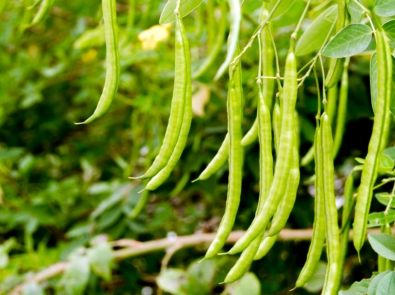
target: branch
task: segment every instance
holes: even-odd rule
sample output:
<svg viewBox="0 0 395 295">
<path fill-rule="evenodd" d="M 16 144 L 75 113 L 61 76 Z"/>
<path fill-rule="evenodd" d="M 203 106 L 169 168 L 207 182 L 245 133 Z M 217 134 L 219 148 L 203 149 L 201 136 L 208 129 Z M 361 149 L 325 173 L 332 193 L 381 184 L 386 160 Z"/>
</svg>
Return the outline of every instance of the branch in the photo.
<svg viewBox="0 0 395 295">
<path fill-rule="evenodd" d="M 123 247 L 123 249 L 115 250 L 113 254 L 114 259 L 121 260 L 171 248 L 175 248 L 177 249 L 191 247 L 206 243 L 210 243 L 214 240 L 216 233 L 203 234 L 196 233 L 198 234 L 178 237 L 172 237 L 156 240 L 144 242 L 141 242 L 129 239 L 122 239 L 110 243 L 114 248 Z M 14 295 L 21 294 L 23 286 L 33 282 L 38 283 L 59 275 L 66 269 L 68 262 L 59 262 L 39 272 L 28 279 L 23 283 L 14 288 L 8 295 Z M 312 229 L 298 230 L 285 229 L 280 232 L 277 241 L 289 242 L 290 241 L 309 241 L 312 237 Z M 245 231 L 234 231 L 229 236 L 227 241 L 228 245 L 234 243 L 244 235 Z M 370 229 L 367 233 L 380 233 L 380 229 Z M 351 241 L 353 233 L 351 229 L 349 237 Z"/>
</svg>

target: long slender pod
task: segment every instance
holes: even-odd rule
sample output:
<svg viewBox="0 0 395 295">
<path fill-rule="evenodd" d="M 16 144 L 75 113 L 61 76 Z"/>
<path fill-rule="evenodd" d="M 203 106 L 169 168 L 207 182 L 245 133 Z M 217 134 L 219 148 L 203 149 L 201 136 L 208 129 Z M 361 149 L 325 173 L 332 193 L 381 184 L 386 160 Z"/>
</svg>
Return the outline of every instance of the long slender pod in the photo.
<svg viewBox="0 0 395 295">
<path fill-rule="evenodd" d="M 232 229 L 236 216 L 240 200 L 242 176 L 242 149 L 241 145 L 242 135 L 241 127 L 242 113 L 242 100 L 243 100 L 241 80 L 241 65 L 237 63 L 236 68 L 233 72 L 230 66 L 230 78 L 227 103 L 228 119 L 229 149 L 229 170 L 228 191 L 225 212 L 220 224 L 215 238 L 211 244 L 205 256 L 205 259 L 211 258 L 218 253 L 225 243 Z"/>
<path fill-rule="evenodd" d="M 339 80 L 341 76 L 344 59 L 345 58 L 332 58 L 331 61 L 329 70 L 325 81 L 325 85 L 327 88 L 331 88 L 335 86 Z M 336 27 L 336 32 L 338 32 L 342 29 L 343 29 L 347 22 L 347 18 L 348 14 L 347 9 L 347 0 L 338 0 L 338 13 Z"/>
<path fill-rule="evenodd" d="M 281 109 L 279 103 L 276 102 L 274 106 L 273 113 L 273 124 L 274 144 L 276 152 L 277 153 L 278 153 L 279 147 L 280 138 L 281 128 Z"/>
<path fill-rule="evenodd" d="M 336 116 L 336 109 L 338 98 L 338 87 L 336 86 L 337 87 L 332 87 L 328 90 L 327 101 L 327 113 L 332 127 L 334 125 L 333 123 Z M 303 167 L 308 165 L 314 158 L 314 151 L 315 149 L 313 144 L 311 147 L 301 160 L 301 166 Z"/>
<path fill-rule="evenodd" d="M 189 132 L 191 124 L 193 114 L 192 113 L 192 88 L 189 47 L 188 41 L 183 24 L 182 23 L 182 19 L 178 13 L 176 16 L 176 21 L 182 34 L 183 44 L 184 48 L 183 52 L 185 55 L 186 65 L 187 65 L 185 74 L 186 78 L 186 88 L 184 100 L 185 100 L 183 114 L 182 123 L 180 131 L 177 142 L 171 155 L 165 167 L 149 181 L 146 187 L 147 190 L 154 190 L 160 186 L 169 176 L 176 165 L 181 156 L 187 142 Z"/>
<path fill-rule="evenodd" d="M 219 170 L 225 164 L 228 159 L 229 151 L 229 134 L 227 134 L 219 149 L 217 153 L 207 166 L 202 172 L 197 179 L 192 182 L 200 180 L 205 180 L 209 178 Z M 246 147 L 250 145 L 255 142 L 258 137 L 258 121 L 259 120 L 255 119 L 254 123 L 248 131 L 244 136 L 241 141 L 241 146 Z"/>
<path fill-rule="evenodd" d="M 264 237 L 261 242 L 254 258 L 254 260 L 259 260 L 263 258 L 271 249 L 274 245 L 278 237 L 278 235 L 276 235 L 271 237 L 269 236 Z"/>
<path fill-rule="evenodd" d="M 270 188 L 273 178 L 273 167 L 272 144 L 271 146 L 272 138 L 271 131 L 272 133 L 270 111 L 261 93 L 260 95 L 258 111 L 259 129 L 260 157 L 259 163 L 260 169 L 260 179 L 259 183 L 260 187 L 258 208 L 256 213 L 258 214 L 262 211 L 264 203 Z M 254 259 L 261 243 L 264 232 L 261 232 L 249 246 L 245 249 L 236 263 L 229 272 L 225 278 L 224 283 L 230 283 L 235 281 L 243 275 Z"/>
<path fill-rule="evenodd" d="M 220 67 L 215 75 L 214 80 L 218 80 L 224 73 L 228 67 L 232 60 L 235 54 L 239 35 L 241 19 L 242 15 L 241 11 L 240 2 L 239 0 L 228 0 L 229 5 L 231 14 L 232 22 L 229 39 L 229 43 L 228 50 L 225 60 Z"/>
<path fill-rule="evenodd" d="M 118 44 L 118 31 L 116 13 L 116 0 L 102 0 L 102 4 L 104 24 L 106 47 L 106 65 L 107 71 L 103 90 L 98 104 L 93 114 L 88 119 L 83 122 L 77 123 L 75 124 L 85 124 L 89 123 L 103 115 L 107 111 L 111 104 L 117 91 L 119 82 L 120 72 L 120 62 Z"/>
<path fill-rule="evenodd" d="M 325 239 L 325 231 L 326 227 L 325 214 L 324 193 L 322 161 L 321 138 L 321 129 L 318 122 L 315 133 L 314 147 L 315 169 L 316 178 L 315 181 L 315 200 L 314 204 L 315 210 L 313 228 L 313 233 L 310 246 L 307 255 L 307 259 L 294 287 L 296 288 L 301 287 L 310 279 L 314 272 L 320 259 Z"/>
<path fill-rule="evenodd" d="M 56 0 L 43 0 L 38 11 L 37 12 L 32 21 L 28 26 L 31 26 L 36 25 L 42 21 L 48 13 L 49 11 L 52 7 L 55 1 Z"/>
<path fill-rule="evenodd" d="M 292 155 L 292 162 L 287 183 L 286 191 L 283 199 L 273 218 L 268 235 L 269 236 L 276 236 L 284 228 L 293 208 L 295 201 L 296 201 L 297 191 L 299 184 L 300 179 L 299 158 L 298 151 L 295 144 Z"/>
<path fill-rule="evenodd" d="M 273 182 L 268 195 L 261 212 L 254 219 L 246 233 L 236 243 L 228 253 L 235 254 L 240 252 L 247 248 L 250 243 L 266 228 L 270 219 L 274 214 L 285 192 L 286 184 L 290 170 L 293 146 L 294 124 L 294 113 L 297 95 L 297 75 L 296 60 L 292 44 L 286 59 L 281 111 L 282 113 L 280 143 L 275 169 Z"/>
<path fill-rule="evenodd" d="M 392 60 L 391 51 L 387 42 L 385 34 L 377 17 L 373 13 L 373 20 L 375 24 L 376 30 L 377 71 L 378 75 L 377 84 L 378 90 L 372 135 L 368 147 L 368 153 L 366 157 L 361 177 L 361 183 L 359 187 L 357 196 L 354 222 L 353 226 L 354 232 L 353 240 L 354 246 L 358 253 L 362 247 L 365 239 L 367 220 L 368 215 L 372 198 L 372 189 L 378 173 L 378 162 L 379 156 L 384 147 L 389 129 L 390 123 L 390 113 L 389 108 L 391 96 L 392 70 Z"/>
<path fill-rule="evenodd" d="M 344 133 L 344 129 L 346 122 L 347 111 L 348 95 L 348 65 L 349 59 L 347 59 L 343 67 L 343 71 L 341 80 L 340 93 L 339 103 L 337 116 L 336 123 L 336 128 L 334 138 L 333 151 L 333 155 L 335 159 L 339 151 Z M 334 87 L 330 89 L 334 89 Z"/>
<path fill-rule="evenodd" d="M 326 272 L 326 276 L 323 289 L 322 294 L 338 294 L 341 271 L 340 260 L 340 242 L 338 222 L 338 217 L 336 203 L 334 188 L 334 174 L 333 151 L 333 142 L 331 129 L 328 115 L 324 112 L 321 118 L 321 126 L 322 130 L 321 134 L 322 156 L 322 163 L 324 191 L 325 214 L 326 224 L 327 249 L 328 257 L 328 264 Z"/>
<path fill-rule="evenodd" d="M 173 94 L 169 119 L 162 145 L 158 154 L 150 167 L 145 174 L 139 177 L 129 177 L 132 179 L 143 179 L 155 176 L 162 168 L 166 166 L 178 141 L 184 120 L 184 110 L 186 106 L 187 85 L 191 83 L 187 73 L 189 70 L 190 64 L 188 63 L 189 57 L 189 48 L 188 41 L 182 21 L 176 21 L 175 38 L 175 76 Z"/>
<path fill-rule="evenodd" d="M 196 79 L 203 75 L 213 64 L 217 58 L 221 50 L 225 40 L 226 27 L 227 19 L 227 14 L 225 2 L 221 3 L 221 17 L 219 21 L 218 28 L 216 35 L 217 38 L 215 43 L 208 56 L 195 72 L 193 72 L 192 79 Z"/>
<path fill-rule="evenodd" d="M 352 208 L 353 201 L 353 197 L 354 181 L 353 172 L 351 172 L 347 179 L 345 183 L 344 190 L 344 200 L 342 216 L 342 227 L 343 231 L 340 237 L 340 260 L 339 264 L 341 268 L 341 274 L 339 277 L 339 285 L 341 285 L 342 277 L 343 279 L 344 264 L 347 253 L 348 247 L 349 238 L 350 222 L 349 218 Z"/>
</svg>

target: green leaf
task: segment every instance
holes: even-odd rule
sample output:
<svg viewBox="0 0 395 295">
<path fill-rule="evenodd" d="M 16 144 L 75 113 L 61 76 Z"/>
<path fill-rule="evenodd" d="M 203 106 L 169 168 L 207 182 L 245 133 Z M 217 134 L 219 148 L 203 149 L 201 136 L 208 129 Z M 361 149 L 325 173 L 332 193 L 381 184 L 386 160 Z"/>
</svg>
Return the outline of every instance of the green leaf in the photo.
<svg viewBox="0 0 395 295">
<path fill-rule="evenodd" d="M 395 147 L 390 147 L 385 149 L 382 152 L 382 154 L 384 154 L 391 158 L 395 163 Z"/>
<path fill-rule="evenodd" d="M 315 270 L 313 274 L 303 287 L 305 289 L 309 292 L 312 293 L 316 293 L 321 290 L 324 284 L 326 271 L 327 265 L 324 261 L 319 261 Z"/>
<path fill-rule="evenodd" d="M 32 282 L 33 283 L 29 283 L 23 286 L 22 293 L 22 295 L 44 295 L 44 291 L 43 289 L 38 283 Z"/>
<path fill-rule="evenodd" d="M 169 293 L 179 295 L 186 295 L 185 288 L 187 284 L 187 275 L 185 271 L 181 269 L 170 268 L 168 269 L 164 269 L 159 275 L 156 280 L 159 287 L 163 290 Z"/>
<path fill-rule="evenodd" d="M 389 259 L 395 261 L 395 237 L 389 234 L 381 233 L 379 234 L 369 234 L 368 237 L 369 242 L 371 245 L 374 251 L 383 257 L 387 259 Z"/>
<path fill-rule="evenodd" d="M 395 15 L 395 6 L 393 0 L 375 0 L 374 3 L 374 10 L 377 15 L 384 17 L 390 17 Z"/>
<path fill-rule="evenodd" d="M 188 294 L 192 295 L 193 294 L 210 294 L 211 288 L 213 284 L 214 277 L 216 273 L 217 263 L 212 260 L 204 260 L 199 263 L 195 262 L 191 263 L 187 271 L 188 277 Z"/>
<path fill-rule="evenodd" d="M 63 276 L 63 283 L 65 287 L 67 295 L 80 295 L 84 294 L 88 281 L 90 272 L 89 263 L 89 259 L 82 253 L 86 250 L 82 248 L 77 250 L 77 253 L 72 253 L 70 256 L 69 262 Z"/>
<path fill-rule="evenodd" d="M 273 19 L 280 16 L 289 10 L 292 5 L 294 4 L 295 0 L 282 0 L 282 1 L 278 7 L 277 8 L 275 12 L 272 17 L 272 19 Z M 271 4 L 269 8 L 269 11 L 271 11 L 273 7 L 276 3 L 276 1 L 271 1 Z"/>
<path fill-rule="evenodd" d="M 88 250 L 88 256 L 91 268 L 95 274 L 107 281 L 111 281 L 111 266 L 113 259 L 113 254 L 112 247 L 105 241 L 103 241 L 98 243 L 92 248 Z"/>
<path fill-rule="evenodd" d="M 371 101 L 373 110 L 375 113 L 375 107 L 378 94 L 378 89 L 377 85 L 378 81 L 377 70 L 377 57 L 376 53 L 374 53 L 371 58 L 370 65 L 370 75 L 371 97 Z M 392 59 L 392 87 L 390 105 L 390 110 L 393 115 L 395 115 L 395 63 L 395 59 L 393 56 Z"/>
<path fill-rule="evenodd" d="M 389 43 L 391 47 L 395 48 L 395 20 L 391 20 L 387 22 L 381 27 L 385 30 L 385 31 L 390 41 Z"/>
<path fill-rule="evenodd" d="M 387 273 L 380 281 L 375 294 L 378 295 L 384 295 L 395 294 L 395 272 L 392 271 L 392 272 Z"/>
<path fill-rule="evenodd" d="M 395 221 L 395 210 L 389 210 L 387 217 L 386 215 L 385 217 L 384 212 L 380 212 L 370 213 L 368 216 L 368 228 L 376 227 L 385 225 L 386 224 Z"/>
<path fill-rule="evenodd" d="M 301 36 L 298 41 L 296 45 L 295 54 L 300 56 L 308 54 L 318 50 L 322 46 L 325 41 L 326 37 L 329 33 L 330 30 L 333 23 L 337 17 L 337 5 L 333 5 L 328 8 L 317 17 L 308 28 Z"/>
<path fill-rule="evenodd" d="M 360 23 L 362 20 L 364 12 L 363 11 L 361 7 L 357 5 L 354 1 L 349 1 L 347 5 L 348 10 L 351 18 L 351 23 Z"/>
<path fill-rule="evenodd" d="M 349 291 L 353 291 L 357 293 L 366 294 L 369 286 L 371 282 L 371 279 L 364 279 L 358 282 L 354 282 L 351 286 L 349 290 Z"/>
<path fill-rule="evenodd" d="M 335 58 L 339 58 L 351 56 L 361 52 L 367 48 L 371 40 L 372 36 L 372 31 L 370 27 L 366 25 L 360 24 L 350 24 L 341 30 L 326 46 L 323 51 L 323 55 L 329 57 Z"/>
<path fill-rule="evenodd" d="M 363 165 L 364 163 L 365 165 L 365 159 L 363 158 L 356 157 L 355 160 L 356 162 Z"/>
<path fill-rule="evenodd" d="M 390 200 L 390 194 L 388 193 L 378 193 L 376 194 L 375 195 L 376 199 L 382 204 L 386 206 L 387 206 Z M 390 206 L 391 208 L 395 208 L 395 196 L 392 201 Z"/>
<path fill-rule="evenodd" d="M 94 47 L 99 46 L 101 46 L 105 44 L 105 37 L 104 26 L 97 26 L 96 28 L 89 30 L 86 31 L 79 37 L 75 41 L 73 45 L 73 48 L 78 49 L 82 49 Z"/>
<path fill-rule="evenodd" d="M 394 161 L 387 155 L 382 153 L 380 154 L 379 165 L 379 169 L 382 170 L 392 170 L 394 166 Z"/>
<path fill-rule="evenodd" d="M 388 270 L 388 271 L 383 272 L 374 277 L 371 282 L 368 289 L 367 295 L 375 295 L 376 293 L 377 288 L 382 278 L 391 271 Z"/>
<path fill-rule="evenodd" d="M 169 0 L 166 4 L 164 8 L 160 17 L 159 24 L 166 24 L 175 21 L 174 11 L 178 0 Z M 202 0 L 181 0 L 179 11 L 181 17 L 184 17 L 190 13 L 198 7 L 204 1 Z"/>
<path fill-rule="evenodd" d="M 243 295 L 247 294 L 252 295 L 260 295 L 261 286 L 259 281 L 255 274 L 248 272 L 239 280 L 241 281 L 236 282 L 229 286 L 229 294 L 236 295 Z"/>
</svg>

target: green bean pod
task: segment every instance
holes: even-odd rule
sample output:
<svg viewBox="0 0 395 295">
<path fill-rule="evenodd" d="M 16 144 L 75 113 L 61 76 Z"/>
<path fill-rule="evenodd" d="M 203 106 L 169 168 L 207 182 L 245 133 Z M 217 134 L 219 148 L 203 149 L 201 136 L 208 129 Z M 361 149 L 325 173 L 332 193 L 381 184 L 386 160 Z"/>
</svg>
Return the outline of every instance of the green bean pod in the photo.
<svg viewBox="0 0 395 295">
<path fill-rule="evenodd" d="M 340 93 L 339 103 L 336 124 L 336 129 L 334 138 L 333 153 L 335 159 L 339 151 L 342 141 L 344 133 L 344 129 L 346 121 L 347 112 L 348 94 L 348 62 L 343 66 L 343 71 L 341 80 Z"/>
<path fill-rule="evenodd" d="M 150 178 L 158 174 L 160 170 L 167 165 L 179 139 L 184 120 L 186 104 L 189 103 L 186 98 L 188 95 L 188 87 L 191 83 L 188 73 L 190 65 L 189 48 L 188 41 L 182 21 L 176 21 L 175 38 L 175 76 L 173 94 L 169 119 L 162 145 L 158 154 L 150 167 L 145 174 L 139 177 L 129 177 L 132 179 L 143 179 Z"/>
<path fill-rule="evenodd" d="M 192 182 L 200 180 L 205 180 L 209 178 L 219 170 L 225 164 L 228 159 L 229 151 L 229 134 L 227 134 L 219 149 L 217 153 L 207 166 L 202 172 L 197 179 Z M 241 144 L 242 148 L 248 146 L 255 142 L 258 137 L 258 120 L 256 119 L 253 124 L 249 130 L 242 139 Z"/>
<path fill-rule="evenodd" d="M 273 111 L 273 126 L 274 140 L 274 144 L 276 152 L 277 154 L 278 152 L 280 139 L 281 127 L 281 111 L 279 103 L 275 103 Z"/>
<path fill-rule="evenodd" d="M 334 119 L 336 116 L 336 107 L 338 99 L 338 86 L 328 89 L 327 102 L 327 112 L 331 125 L 332 127 L 333 125 Z M 311 147 L 305 155 L 301 160 L 301 166 L 303 167 L 308 165 L 314 158 L 314 145 L 311 146 Z"/>
<path fill-rule="evenodd" d="M 328 264 L 326 272 L 326 276 L 323 289 L 322 294 L 338 294 L 341 271 L 340 258 L 341 253 L 340 250 L 340 242 L 338 222 L 338 217 L 336 205 L 336 200 L 334 190 L 334 174 L 333 151 L 333 141 L 329 118 L 327 114 L 323 113 L 321 117 L 321 126 L 322 130 L 321 134 L 322 154 L 322 161 L 324 192 L 326 227 L 327 246 L 328 260 Z"/>
<path fill-rule="evenodd" d="M 186 88 L 184 100 L 185 101 L 184 106 L 182 123 L 180 132 L 176 144 L 172 153 L 165 167 L 150 180 L 147 185 L 146 189 L 151 191 L 157 189 L 169 176 L 176 165 L 181 156 L 187 142 L 189 132 L 191 124 L 192 118 L 192 93 L 190 61 L 189 46 L 188 41 L 183 24 L 182 23 L 182 19 L 178 13 L 176 19 L 176 24 L 181 32 L 183 43 L 183 53 L 185 57 L 187 68 L 185 75 L 186 79 Z"/>
<path fill-rule="evenodd" d="M 293 208 L 295 201 L 296 201 L 297 191 L 299 184 L 300 179 L 299 158 L 298 152 L 295 144 L 293 151 L 293 155 L 292 160 L 291 169 L 289 173 L 286 190 L 284 197 L 280 204 L 280 205 L 273 218 L 271 226 L 269 231 L 268 236 L 276 236 L 284 228 Z M 294 140 L 296 141 L 296 137 Z"/>
<path fill-rule="evenodd" d="M 270 110 L 267 105 L 264 97 L 265 91 L 259 92 L 258 111 L 258 130 L 260 150 L 259 168 L 260 170 L 260 179 L 259 183 L 260 189 L 258 206 L 256 214 L 259 214 L 262 210 L 272 183 L 273 177 L 273 169 L 272 142 L 272 132 Z M 265 231 L 262 231 L 249 246 L 245 249 L 236 263 L 229 272 L 225 278 L 224 283 L 231 283 L 242 277 L 254 259 L 259 248 Z"/>
<path fill-rule="evenodd" d="M 49 11 L 52 7 L 55 1 L 56 0 L 43 0 L 38 11 L 34 17 L 32 21 L 29 25 L 30 26 L 36 25 L 42 21 L 48 13 Z"/>
<path fill-rule="evenodd" d="M 225 2 L 224 2 L 220 4 L 221 10 L 221 17 L 219 21 L 218 27 L 218 31 L 216 34 L 217 40 L 214 45 L 206 59 L 204 61 L 194 73 L 193 72 L 192 78 L 195 79 L 199 78 L 201 76 L 213 65 L 217 58 L 223 46 L 225 38 L 227 19 L 227 14 Z"/>
<path fill-rule="evenodd" d="M 267 236 L 263 238 L 261 243 L 260 244 L 257 252 L 254 258 L 254 260 L 259 260 L 263 258 L 271 249 L 274 245 L 278 237 L 278 235 L 275 235 L 271 237 Z"/>
<path fill-rule="evenodd" d="M 326 225 L 325 214 L 324 191 L 322 161 L 321 138 L 321 128 L 318 122 L 315 133 L 314 147 L 315 171 L 316 178 L 315 181 L 315 200 L 314 204 L 315 210 L 313 228 L 313 233 L 305 264 L 299 276 L 295 285 L 296 288 L 302 287 L 311 277 L 313 275 L 321 256 L 325 239 Z"/>
<path fill-rule="evenodd" d="M 98 104 L 93 114 L 88 119 L 83 122 L 77 123 L 75 124 L 85 124 L 89 123 L 103 115 L 107 111 L 111 104 L 117 91 L 119 82 L 120 72 L 120 62 L 118 44 L 118 33 L 116 13 L 116 0 L 102 0 L 102 4 L 105 34 L 106 46 L 106 65 L 107 71 L 103 90 Z"/>
<path fill-rule="evenodd" d="M 340 79 L 342 72 L 344 58 L 331 58 L 330 68 L 325 80 L 325 85 L 327 88 L 331 88 L 335 86 Z M 347 14 L 348 16 L 347 7 L 347 0 L 338 0 L 338 12 L 336 28 L 336 32 L 338 32 L 345 27 L 345 26 L 347 22 Z"/>
<path fill-rule="evenodd" d="M 350 222 L 349 218 L 353 206 L 353 197 L 354 181 L 353 172 L 351 172 L 347 179 L 345 183 L 344 190 L 344 200 L 342 216 L 342 225 L 343 231 L 340 237 L 341 252 L 339 265 L 341 266 L 341 274 L 339 278 L 339 286 L 341 285 L 342 277 L 343 279 L 344 265 L 345 259 L 347 254 L 349 238 Z"/>
<path fill-rule="evenodd" d="M 242 167 L 243 157 L 241 144 L 242 136 L 241 124 L 242 116 L 242 102 L 243 100 L 241 80 L 241 66 L 239 63 L 233 73 L 231 66 L 230 68 L 230 74 L 229 91 L 227 103 L 228 119 L 229 147 L 229 170 L 228 191 L 225 212 L 220 224 L 215 238 L 211 244 L 205 256 L 205 259 L 211 258 L 217 254 L 226 242 L 234 223 L 240 201 L 242 177 Z"/>
<path fill-rule="evenodd" d="M 386 41 L 386 37 L 379 21 L 373 13 L 373 18 L 376 28 L 376 43 L 378 74 L 377 84 L 378 90 L 372 135 L 368 147 L 368 153 L 366 157 L 361 177 L 361 183 L 358 190 L 358 194 L 356 203 L 354 223 L 353 225 L 354 233 L 353 240 L 354 246 L 358 253 L 362 247 L 365 239 L 368 215 L 372 198 L 372 191 L 378 172 L 378 162 L 379 156 L 385 145 L 386 140 L 390 124 L 390 113 L 389 108 L 391 96 L 392 70 L 392 60 L 391 51 Z"/>
<path fill-rule="evenodd" d="M 236 243 L 227 254 L 235 254 L 240 252 L 247 248 L 250 243 L 263 231 L 265 230 L 270 219 L 274 214 L 286 190 L 286 185 L 291 165 L 292 152 L 294 144 L 293 137 L 295 131 L 294 126 L 294 113 L 297 95 L 297 72 L 295 55 L 293 49 L 292 45 L 286 59 L 284 83 L 281 111 L 282 113 L 280 143 L 275 169 L 273 181 L 266 201 L 259 215 L 255 216 L 254 220 L 245 234 Z"/>
</svg>

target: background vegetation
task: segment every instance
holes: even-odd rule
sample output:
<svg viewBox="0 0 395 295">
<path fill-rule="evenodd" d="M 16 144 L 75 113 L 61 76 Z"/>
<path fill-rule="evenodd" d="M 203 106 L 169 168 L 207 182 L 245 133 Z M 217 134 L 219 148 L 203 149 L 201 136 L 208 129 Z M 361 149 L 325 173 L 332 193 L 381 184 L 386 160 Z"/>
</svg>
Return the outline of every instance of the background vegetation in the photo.
<svg viewBox="0 0 395 295">
<path fill-rule="evenodd" d="M 25 28 L 37 9 L 25 9 L 33 4 L 32 0 L 7 1 L 0 15 L 0 242 L 0 292 L 5 294 L 36 272 L 60 261 L 66 261 L 79 247 L 92 247 L 94 238 L 105 235 L 110 241 L 126 238 L 141 241 L 215 231 L 223 214 L 227 187 L 227 171 L 226 167 L 209 180 L 191 183 L 216 153 L 226 133 L 227 120 L 226 111 L 227 76 L 213 82 L 213 77 L 225 55 L 225 46 L 211 69 L 194 82 L 194 118 L 186 149 L 176 169 L 166 183 L 148 197 L 148 203 L 137 217 L 130 216 L 140 197 L 141 181 L 131 181 L 126 177 L 141 175 L 152 161 L 162 140 L 168 117 L 174 76 L 174 29 L 170 26 L 155 29 L 164 34 L 162 40 L 148 44 L 140 41 L 141 32 L 157 25 L 165 1 L 153 0 L 117 1 L 121 62 L 121 79 L 116 99 L 107 114 L 89 125 L 73 125 L 92 114 L 100 95 L 105 77 L 105 53 L 104 40 L 98 29 L 101 19 L 101 1 L 56 1 L 47 18 L 40 25 Z M 279 242 L 264 259 L 253 264 L 244 284 L 218 285 L 234 262 L 235 257 L 222 257 L 197 265 L 196 261 L 204 255 L 206 245 L 178 250 L 172 257 L 166 268 L 174 271 L 161 276 L 159 284 L 169 286 L 175 284 L 187 294 L 259 294 L 288 294 L 305 260 L 309 243 L 305 241 Z M 340 208 L 344 178 L 355 164 L 354 157 L 365 157 L 373 123 L 369 92 L 369 50 L 351 59 L 347 125 L 342 147 L 336 161 L 337 193 Z M 161 251 L 112 262 L 111 278 L 106 271 L 90 273 L 85 294 L 153 294 L 159 291 L 156 279 L 161 270 L 161 261 L 165 253 Z M 235 230 L 246 229 L 254 217 L 258 193 L 258 146 L 253 145 L 245 151 L 243 192 Z M 216 40 L 215 28 L 207 27 L 207 0 L 201 7 L 185 18 L 194 68 L 200 64 Z M 301 155 L 305 154 L 313 141 L 317 100 L 315 82 L 312 77 L 307 79 L 297 103 L 301 127 Z M 313 219 L 312 176 L 314 168 L 313 164 L 303 168 L 297 201 L 287 226 L 294 229 L 312 228 Z M 242 59 L 245 102 L 243 127 L 247 131 L 255 118 L 255 109 L 258 90 L 255 83 L 258 61 L 258 47 L 256 42 Z M 294 0 L 290 9 L 272 23 L 281 62 L 287 52 L 289 37 L 304 8 L 304 0 Z M 358 263 L 356 254 L 351 246 L 346 263 L 344 286 L 370 275 L 377 267 L 377 257 L 367 243 L 361 252 L 362 264 Z M 246 0 L 243 5 L 243 16 L 240 45 L 244 46 L 256 28 L 262 1 Z M 57 276 L 41 284 L 49 294 L 77 294 L 67 288 L 67 276 Z M 303 29 L 325 8 L 316 0 Z M 295 290 L 293 294 L 315 294 L 319 289 L 311 283 L 310 288 Z M 36 284 L 24 294 L 42 294 Z M 301 66 L 312 57 L 307 55 L 297 60 Z M 374 200 L 372 211 L 384 207 Z M 317 274 L 318 288 L 322 278 Z"/>
</svg>

